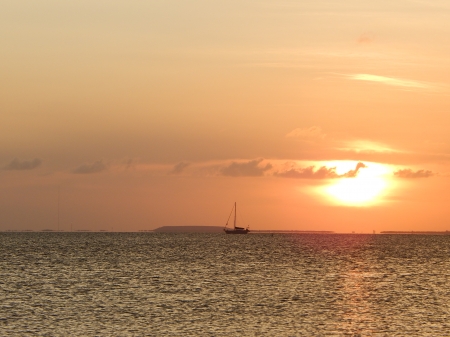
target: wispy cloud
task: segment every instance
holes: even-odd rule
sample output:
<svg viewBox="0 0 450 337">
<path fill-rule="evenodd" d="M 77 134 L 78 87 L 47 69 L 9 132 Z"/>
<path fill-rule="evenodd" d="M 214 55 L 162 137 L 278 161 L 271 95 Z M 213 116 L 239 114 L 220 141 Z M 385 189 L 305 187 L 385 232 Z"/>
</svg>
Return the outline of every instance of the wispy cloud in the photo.
<svg viewBox="0 0 450 337">
<path fill-rule="evenodd" d="M 389 77 L 382 76 L 370 74 L 352 74 L 347 77 L 352 80 L 374 82 L 391 86 L 415 89 L 432 89 L 436 86 L 427 82 L 417 81 L 405 79 Z"/>
<path fill-rule="evenodd" d="M 315 166 L 311 166 L 304 168 L 293 168 L 289 170 L 282 172 L 275 172 L 274 175 L 278 177 L 288 178 L 303 179 L 328 179 L 349 178 L 353 178 L 357 176 L 359 169 L 367 167 L 364 163 L 358 162 L 354 170 L 350 170 L 343 174 L 338 174 L 336 171 L 336 167 L 329 167 L 323 166 L 316 170 L 315 171 Z"/>
<path fill-rule="evenodd" d="M 186 162 L 181 162 L 177 164 L 173 167 L 173 169 L 168 173 L 173 174 L 180 174 L 191 164 Z"/>
<path fill-rule="evenodd" d="M 338 146 L 334 147 L 338 150 L 343 151 L 351 151 L 359 153 L 363 152 L 370 153 L 376 153 L 374 152 L 383 153 L 396 153 L 401 151 L 394 149 L 387 145 L 379 142 L 368 140 L 358 139 L 360 140 L 356 140 L 344 141 L 336 142 Z"/>
<path fill-rule="evenodd" d="M 410 169 L 400 169 L 402 170 L 395 171 L 394 174 L 396 177 L 401 178 L 411 179 L 420 178 L 427 178 L 435 175 L 436 174 L 429 170 L 420 170 L 414 171 Z"/>
<path fill-rule="evenodd" d="M 229 165 L 221 169 L 220 173 L 225 176 L 230 176 L 234 177 L 243 176 L 263 176 L 264 172 L 269 170 L 273 167 L 269 162 L 264 166 L 258 166 L 264 159 L 256 159 L 246 162 L 233 162 Z"/>
<path fill-rule="evenodd" d="M 326 136 L 322 131 L 321 127 L 315 126 L 311 126 L 313 127 L 305 128 L 297 128 L 288 133 L 285 137 L 288 138 L 292 138 L 309 141 L 319 140 L 325 138 Z"/>
<path fill-rule="evenodd" d="M 122 162 L 125 167 L 126 170 L 134 168 L 136 164 L 135 162 L 136 161 L 131 158 L 126 158 L 128 159 L 124 159 Z"/>
<path fill-rule="evenodd" d="M 10 163 L 3 167 L 4 170 L 31 170 L 36 168 L 40 166 L 42 161 L 40 159 L 36 158 L 32 160 L 26 161 L 28 160 L 22 161 L 18 160 L 20 159 L 14 158 Z"/>
<path fill-rule="evenodd" d="M 98 173 L 107 170 L 108 166 L 101 160 L 88 164 L 83 164 L 74 169 L 72 172 L 76 174 L 87 174 Z"/>
</svg>

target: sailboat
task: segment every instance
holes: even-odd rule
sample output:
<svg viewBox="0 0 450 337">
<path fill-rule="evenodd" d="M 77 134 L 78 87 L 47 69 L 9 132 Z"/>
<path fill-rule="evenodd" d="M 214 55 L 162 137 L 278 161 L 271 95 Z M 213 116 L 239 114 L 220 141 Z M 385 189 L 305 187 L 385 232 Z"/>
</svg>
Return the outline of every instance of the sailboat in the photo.
<svg viewBox="0 0 450 337">
<path fill-rule="evenodd" d="M 247 228 L 239 227 L 236 226 L 236 220 L 237 214 L 236 201 L 225 226 L 224 230 L 226 234 L 246 234 L 250 231 L 247 225 Z M 227 228 L 231 215 L 233 212 L 234 209 L 234 225 L 233 229 L 229 228 Z"/>
</svg>

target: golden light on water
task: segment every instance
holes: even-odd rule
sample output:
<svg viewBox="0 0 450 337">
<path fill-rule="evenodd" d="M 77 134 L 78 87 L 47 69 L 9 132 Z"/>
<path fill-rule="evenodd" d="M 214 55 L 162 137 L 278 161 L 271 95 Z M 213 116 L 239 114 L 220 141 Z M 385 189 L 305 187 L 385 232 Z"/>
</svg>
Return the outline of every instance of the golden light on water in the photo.
<svg viewBox="0 0 450 337">
<path fill-rule="evenodd" d="M 384 165 L 373 163 L 367 163 L 365 168 L 361 169 L 355 177 L 351 178 L 346 178 L 336 179 L 331 182 L 331 185 L 325 186 L 322 191 L 333 203 L 351 206 L 369 206 L 380 202 L 382 197 L 389 186 L 389 182 L 386 176 L 389 170 Z M 349 163 L 346 163 L 342 166 L 348 167 Z"/>
</svg>

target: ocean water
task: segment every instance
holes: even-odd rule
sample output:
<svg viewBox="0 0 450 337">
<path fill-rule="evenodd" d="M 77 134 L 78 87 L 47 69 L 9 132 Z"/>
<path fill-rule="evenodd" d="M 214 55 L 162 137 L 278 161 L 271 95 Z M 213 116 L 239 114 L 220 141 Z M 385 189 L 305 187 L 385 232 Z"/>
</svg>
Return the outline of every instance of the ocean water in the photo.
<svg viewBox="0 0 450 337">
<path fill-rule="evenodd" d="M 0 336 L 450 336 L 450 236 L 390 235 L 348 235 L 250 234 L 246 235 L 133 233 L 36 233 L 0 233 Z"/>
</svg>

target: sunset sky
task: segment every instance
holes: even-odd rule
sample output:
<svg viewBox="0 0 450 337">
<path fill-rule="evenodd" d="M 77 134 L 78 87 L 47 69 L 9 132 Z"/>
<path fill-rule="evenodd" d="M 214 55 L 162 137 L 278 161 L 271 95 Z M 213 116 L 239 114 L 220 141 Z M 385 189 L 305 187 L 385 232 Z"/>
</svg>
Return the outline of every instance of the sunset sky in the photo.
<svg viewBox="0 0 450 337">
<path fill-rule="evenodd" d="M 1 2 L 0 9 L 0 230 L 57 229 L 59 200 L 59 229 L 66 231 L 83 229 L 125 231 L 150 230 L 165 225 L 197 225 L 224 226 L 234 201 L 238 204 L 238 221 L 251 229 L 308 230 L 367 233 L 389 230 L 450 230 L 450 1 L 395 0 L 363 1 L 288 0 L 94 1 L 21 0 Z"/>
</svg>

